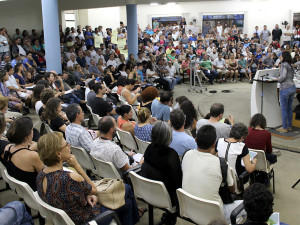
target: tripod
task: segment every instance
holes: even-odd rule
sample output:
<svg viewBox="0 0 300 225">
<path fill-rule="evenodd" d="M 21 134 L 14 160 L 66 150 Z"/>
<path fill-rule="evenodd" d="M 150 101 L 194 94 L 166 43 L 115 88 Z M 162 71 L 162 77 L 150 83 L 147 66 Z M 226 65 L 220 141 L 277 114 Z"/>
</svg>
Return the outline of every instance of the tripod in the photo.
<svg viewBox="0 0 300 225">
<path fill-rule="evenodd" d="M 298 186 L 299 181 L 300 183 L 300 178 L 292 187 L 293 189 L 297 184 Z"/>
</svg>

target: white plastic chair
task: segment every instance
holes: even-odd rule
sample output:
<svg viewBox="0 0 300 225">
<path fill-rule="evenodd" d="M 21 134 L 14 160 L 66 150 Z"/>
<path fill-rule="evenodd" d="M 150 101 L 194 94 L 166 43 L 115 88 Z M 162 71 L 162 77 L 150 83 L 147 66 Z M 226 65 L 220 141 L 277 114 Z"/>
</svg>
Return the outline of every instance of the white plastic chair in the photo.
<svg viewBox="0 0 300 225">
<path fill-rule="evenodd" d="M 180 188 L 176 190 L 180 208 L 180 215 L 182 218 L 186 218 L 191 219 L 194 223 L 204 225 L 208 224 L 210 222 L 215 219 L 220 219 L 224 220 L 224 215 L 222 205 L 217 201 L 213 201 L 200 198 L 192 195 Z"/>
<path fill-rule="evenodd" d="M 125 131 L 118 128 L 117 129 L 117 133 L 121 143 L 123 146 L 130 150 L 134 150 L 138 151 L 138 150 L 135 140 L 131 134 L 130 132 Z"/>
<path fill-rule="evenodd" d="M 273 193 L 275 193 L 275 177 L 274 166 L 269 164 L 266 158 L 265 152 L 263 150 L 249 149 L 249 151 L 252 151 L 257 153 L 258 154 L 254 157 L 257 158 L 257 162 L 256 164 L 255 171 L 262 171 L 267 173 L 270 178 L 272 178 L 273 182 Z"/>
<path fill-rule="evenodd" d="M 7 172 L 7 170 L 4 170 L 5 175 L 10 182 L 16 187 L 16 191 L 19 197 L 22 198 L 28 207 L 36 211 L 38 211 L 43 218 L 46 218 L 46 211 L 40 207 L 38 202 L 33 194 L 34 192 L 28 184 L 24 182 L 18 180 L 13 177 L 10 176 Z"/>
<path fill-rule="evenodd" d="M 96 169 L 95 168 L 92 160 L 90 156 L 86 151 L 85 149 L 79 147 L 71 146 L 71 151 L 72 153 L 76 158 L 79 164 L 85 169 L 94 173 L 96 173 Z"/>
<path fill-rule="evenodd" d="M 66 212 L 62 210 L 51 206 L 43 201 L 40 197 L 37 192 L 32 193 L 35 197 L 40 206 L 45 210 L 47 216 L 47 220 L 53 221 L 54 225 L 75 225 L 75 224 L 66 213 Z"/>
<path fill-rule="evenodd" d="M 53 131 L 47 123 L 44 123 L 45 128 L 46 132 L 46 133 L 50 133 L 53 132 Z"/>
<path fill-rule="evenodd" d="M 185 129 L 184 132 L 190 136 L 193 137 L 193 136 L 190 130 L 189 129 Z"/>
<path fill-rule="evenodd" d="M 14 190 L 16 189 L 16 186 L 11 182 L 7 176 L 8 174 L 6 168 L 2 162 L 0 162 L 0 172 L 3 179 L 9 186 L 11 188 L 10 189 L 11 189 Z M 8 190 L 9 188 L 5 188 Z"/>
<path fill-rule="evenodd" d="M 175 213 L 176 209 L 176 208 L 172 206 L 171 200 L 168 192 L 163 182 L 159 181 L 155 181 L 150 179 L 145 178 L 132 171 L 129 174 L 131 181 L 133 185 L 134 192 L 136 197 L 140 198 L 147 203 L 148 203 L 149 213 L 149 225 L 153 225 L 153 207 L 158 207 L 156 208 L 164 209 L 172 213 Z"/>
<path fill-rule="evenodd" d="M 86 104 L 86 105 L 90 112 L 92 116 L 94 122 L 97 127 L 98 127 L 98 124 L 101 118 L 98 114 L 93 113 L 92 108 Z"/>
<path fill-rule="evenodd" d="M 142 154 L 144 154 L 147 148 L 151 143 L 152 142 L 148 142 L 141 140 L 135 136 L 135 139 L 138 146 L 138 152 Z"/>
<path fill-rule="evenodd" d="M 66 212 L 60 209 L 54 207 L 44 202 L 40 197 L 37 192 L 33 192 L 34 196 L 41 207 L 42 208 L 46 211 L 47 216 L 47 220 L 49 220 L 55 224 L 53 225 L 75 225 L 75 224 L 67 214 Z M 114 218 L 110 224 L 111 225 L 121 224 L 118 217 L 117 216 L 113 211 L 106 211 L 106 212 L 99 214 L 109 214 L 113 216 L 114 213 Z M 83 224 L 98 224 L 94 222 L 96 221 L 91 221 Z"/>
<path fill-rule="evenodd" d="M 113 163 L 104 161 L 96 158 L 91 155 L 92 161 L 93 161 L 96 168 L 96 174 L 101 177 L 105 178 L 120 179 L 121 179 L 121 177 L 115 166 L 114 167 Z"/>
</svg>

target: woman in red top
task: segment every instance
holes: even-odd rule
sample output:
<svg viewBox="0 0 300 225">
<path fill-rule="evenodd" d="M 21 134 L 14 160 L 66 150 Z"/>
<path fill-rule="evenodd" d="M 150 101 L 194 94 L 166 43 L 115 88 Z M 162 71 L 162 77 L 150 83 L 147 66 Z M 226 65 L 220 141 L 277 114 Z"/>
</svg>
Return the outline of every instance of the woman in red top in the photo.
<svg viewBox="0 0 300 225">
<path fill-rule="evenodd" d="M 250 122 L 250 126 L 248 129 L 248 135 L 245 139 L 245 143 L 248 148 L 254 149 L 261 150 L 265 151 L 267 160 L 271 161 L 270 160 L 270 158 L 274 158 L 273 157 L 269 155 L 273 153 L 272 152 L 271 133 L 269 131 L 265 130 L 266 126 L 266 120 L 265 118 L 262 114 L 258 113 L 252 117 Z"/>
</svg>

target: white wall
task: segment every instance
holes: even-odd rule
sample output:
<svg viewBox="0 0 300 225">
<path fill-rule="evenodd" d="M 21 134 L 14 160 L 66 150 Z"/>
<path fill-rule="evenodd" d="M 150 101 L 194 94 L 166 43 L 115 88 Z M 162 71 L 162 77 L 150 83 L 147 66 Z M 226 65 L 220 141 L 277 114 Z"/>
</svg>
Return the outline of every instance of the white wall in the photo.
<svg viewBox="0 0 300 225">
<path fill-rule="evenodd" d="M 238 13 L 245 13 L 245 22 L 244 31 L 249 34 L 253 31 L 255 26 L 258 25 L 261 30 L 263 25 L 267 25 L 269 29 L 273 29 L 276 23 L 280 24 L 286 20 L 290 23 L 292 23 L 292 13 L 300 9 L 300 4 L 287 4 L 292 1 L 285 0 L 284 3 L 279 0 L 270 0 L 268 1 L 208 1 L 202 2 L 180 3 L 174 6 L 162 5 L 155 6 L 147 5 L 138 5 L 138 22 L 141 28 L 152 22 L 151 21 L 152 16 L 178 16 L 176 15 L 185 16 L 188 22 L 190 17 L 196 17 L 200 21 L 202 20 L 201 15 L 206 14 L 215 14 Z"/>
<path fill-rule="evenodd" d="M 202 17 L 203 14 L 217 14 L 240 13 L 244 13 L 245 17 L 244 24 L 244 33 L 251 34 L 257 24 L 261 30 L 263 25 L 267 25 L 270 30 L 273 29 L 275 24 L 278 23 L 282 28 L 281 22 L 287 20 L 291 25 L 293 12 L 300 12 L 300 4 L 297 4 L 298 0 L 285 0 L 283 5 L 282 0 L 261 0 L 263 1 L 254 0 L 246 1 L 236 0 L 234 1 L 218 1 L 184 2 L 174 5 L 160 5 L 156 6 L 148 5 L 138 5 L 137 9 L 138 17 L 138 23 L 142 29 L 151 23 L 151 18 L 155 16 L 184 16 L 188 22 L 192 17 L 196 17 L 201 25 Z M 117 7 L 93 9 L 89 9 L 88 23 L 93 27 L 101 25 L 105 28 L 110 27 L 115 28 L 119 26 L 119 21 L 123 21 L 126 25 L 126 6 Z"/>
<path fill-rule="evenodd" d="M 115 29 L 120 26 L 120 7 L 108 7 L 106 8 L 102 8 L 83 10 L 78 10 L 79 23 L 77 23 L 83 27 L 86 25 L 90 25 L 94 30 L 94 28 L 99 26 L 100 25 L 104 27 L 105 28 L 109 27 Z"/>
<path fill-rule="evenodd" d="M 41 31 L 43 26 L 42 22 L 41 1 L 33 0 L 29 0 L 25 1 L 18 1 L 17 5 L 16 2 L 1 2 L 0 25 L 0 27 L 6 27 L 8 31 L 9 35 L 13 36 L 16 28 L 20 28 L 21 32 L 25 29 L 31 34 L 31 29 L 35 29 L 39 32 Z"/>
</svg>

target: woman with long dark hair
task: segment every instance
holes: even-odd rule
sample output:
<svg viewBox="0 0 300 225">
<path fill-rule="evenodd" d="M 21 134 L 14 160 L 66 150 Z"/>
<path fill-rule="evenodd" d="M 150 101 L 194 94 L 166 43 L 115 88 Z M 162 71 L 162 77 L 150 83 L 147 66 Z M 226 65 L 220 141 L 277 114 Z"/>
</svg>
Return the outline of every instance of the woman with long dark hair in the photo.
<svg viewBox="0 0 300 225">
<path fill-rule="evenodd" d="M 292 130 L 292 119 L 293 115 L 292 108 L 293 99 L 296 92 L 296 88 L 295 84 L 293 80 L 294 76 L 294 70 L 291 64 L 292 60 L 291 54 L 287 51 L 283 51 L 281 57 L 281 63 L 282 61 L 280 72 L 280 76 L 278 80 L 280 84 L 280 89 L 279 93 L 280 105 L 282 113 L 282 127 L 281 127 L 276 130 L 285 133 Z"/>
</svg>

